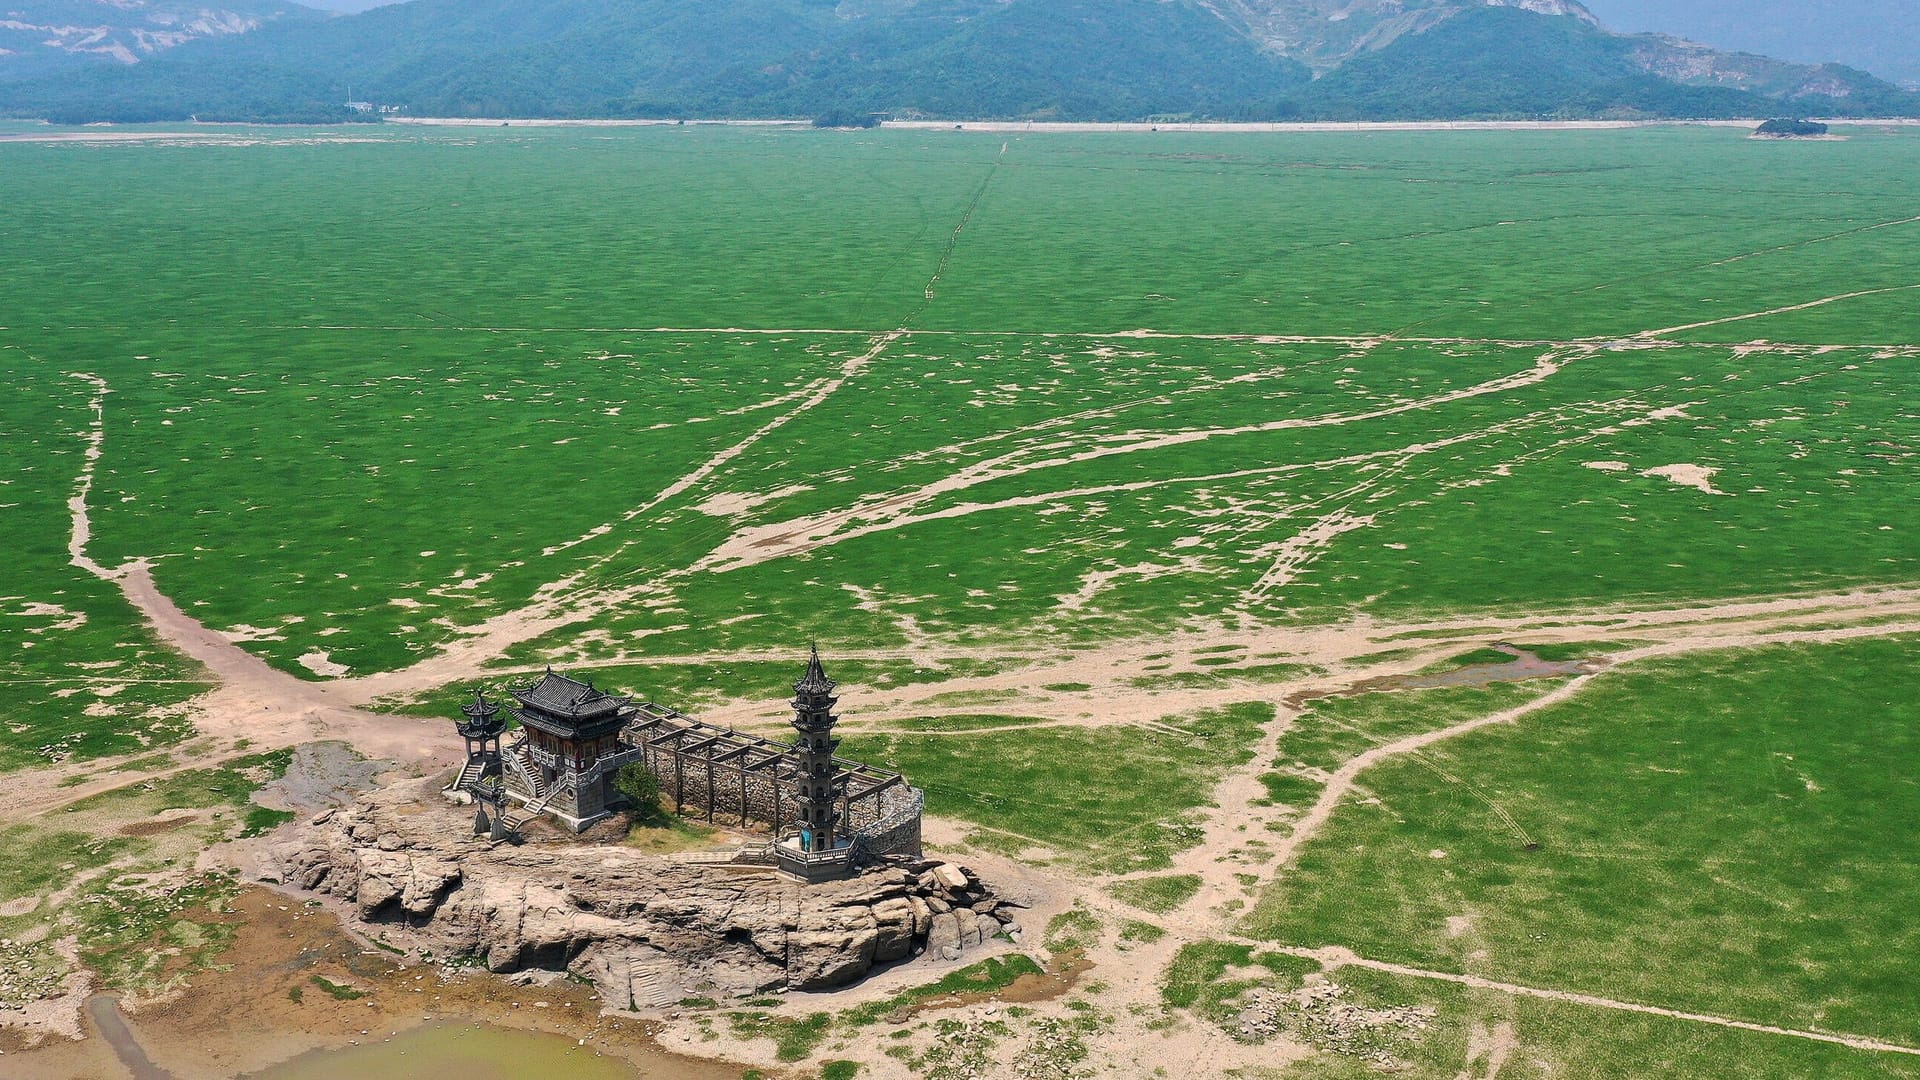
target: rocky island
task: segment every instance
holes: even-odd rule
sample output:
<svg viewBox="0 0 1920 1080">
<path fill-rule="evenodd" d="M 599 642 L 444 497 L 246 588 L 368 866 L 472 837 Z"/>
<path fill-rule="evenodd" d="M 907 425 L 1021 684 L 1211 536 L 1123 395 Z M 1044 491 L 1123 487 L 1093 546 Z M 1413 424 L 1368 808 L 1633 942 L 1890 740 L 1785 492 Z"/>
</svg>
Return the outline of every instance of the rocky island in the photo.
<svg viewBox="0 0 1920 1080">
<path fill-rule="evenodd" d="M 617 845 L 564 837 L 558 829 L 527 844 L 502 844 L 468 834 L 466 811 L 443 800 L 434 779 L 400 783 L 363 795 L 350 807 L 321 813 L 273 853 L 283 884 L 346 901 L 358 926 L 425 957 L 470 957 L 495 973 L 546 972 L 589 978 L 610 1007 L 667 1006 L 689 996 L 743 996 L 775 990 L 821 990 L 850 984 L 877 968 L 929 952 L 950 960 L 999 936 L 1019 941 L 1018 903 L 994 895 L 972 872 L 953 864 L 914 859 L 872 868 L 847 880 L 809 885 L 790 880 L 768 867 L 686 862 Z"/>
</svg>

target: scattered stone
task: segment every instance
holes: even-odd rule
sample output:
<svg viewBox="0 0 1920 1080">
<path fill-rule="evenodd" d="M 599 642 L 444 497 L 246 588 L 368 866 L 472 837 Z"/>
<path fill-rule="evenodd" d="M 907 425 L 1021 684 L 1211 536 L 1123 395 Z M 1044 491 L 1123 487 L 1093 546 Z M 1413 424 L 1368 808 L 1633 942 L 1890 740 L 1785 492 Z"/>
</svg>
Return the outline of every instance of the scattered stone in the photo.
<svg viewBox="0 0 1920 1080">
<path fill-rule="evenodd" d="M 1347 988 L 1332 982 L 1315 982 L 1289 993 L 1256 988 L 1244 997 L 1240 1011 L 1229 1030 L 1241 1042 L 1260 1043 L 1284 1031 L 1299 1036 L 1330 1052 L 1361 1058 L 1379 1070 L 1392 1071 L 1402 1067 L 1393 1051 L 1405 1040 L 1429 1027 L 1438 1011 L 1429 1006 L 1404 1006 L 1367 1009 L 1346 1001 Z"/>
</svg>

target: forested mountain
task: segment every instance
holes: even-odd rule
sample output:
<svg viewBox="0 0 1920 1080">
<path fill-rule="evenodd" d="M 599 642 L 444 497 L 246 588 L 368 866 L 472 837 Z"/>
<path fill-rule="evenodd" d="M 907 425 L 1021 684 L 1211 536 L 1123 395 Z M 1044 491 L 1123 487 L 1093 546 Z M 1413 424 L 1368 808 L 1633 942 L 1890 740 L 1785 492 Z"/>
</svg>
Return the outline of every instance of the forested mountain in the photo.
<svg viewBox="0 0 1920 1080">
<path fill-rule="evenodd" d="M 338 119 L 349 84 L 357 96 L 416 115 L 599 117 L 807 117 L 829 112 L 956 118 L 1138 119 L 1142 118 L 1301 119 L 1920 113 L 1920 97 L 1846 68 L 1805 66 L 1710 50 L 1664 37 L 1611 35 L 1574 0 L 416 0 L 351 16 L 277 19 L 241 35 L 184 44 L 136 65 L 108 65 L 0 83 L 0 113 L 58 119 Z"/>
</svg>

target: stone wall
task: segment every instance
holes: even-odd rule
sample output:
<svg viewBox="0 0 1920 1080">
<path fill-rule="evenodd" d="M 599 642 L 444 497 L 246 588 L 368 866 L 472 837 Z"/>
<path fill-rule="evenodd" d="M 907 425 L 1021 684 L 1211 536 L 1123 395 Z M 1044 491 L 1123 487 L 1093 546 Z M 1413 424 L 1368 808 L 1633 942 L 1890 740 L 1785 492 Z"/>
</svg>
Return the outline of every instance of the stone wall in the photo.
<svg viewBox="0 0 1920 1080">
<path fill-rule="evenodd" d="M 883 792 L 876 797 L 856 805 L 863 813 L 849 822 L 855 826 L 854 837 L 861 856 L 868 859 L 892 856 L 918 858 L 922 852 L 921 826 L 925 795 L 918 789 L 902 785 Z"/>
<path fill-rule="evenodd" d="M 653 748 L 647 755 L 646 765 L 655 776 L 665 797 L 673 801 L 678 791 L 687 816 L 705 818 L 707 808 L 711 805 L 715 821 L 739 822 L 741 816 L 740 770 L 736 761 L 714 766 L 714 791 L 709 793 L 705 761 L 693 755 L 683 757 L 664 748 Z M 746 817 L 769 826 L 777 825 L 774 770 L 770 768 L 746 772 Z M 783 792 L 780 805 L 790 813 L 790 799 Z M 684 765 L 684 772 L 676 778 L 676 768 Z"/>
<path fill-rule="evenodd" d="M 742 813 L 741 772 L 736 761 L 714 765 L 712 793 L 709 789 L 706 762 L 697 755 L 679 755 L 666 748 L 653 748 L 644 762 L 659 782 L 664 797 L 681 805 L 684 815 L 704 819 L 710 806 L 713 821 L 739 823 Z M 842 831 L 860 836 L 862 852 L 869 857 L 896 856 L 918 857 L 921 852 L 920 818 L 924 796 L 917 790 L 901 784 L 847 806 Z M 781 792 L 777 801 L 773 768 L 746 772 L 746 818 L 776 829 L 792 819 L 793 800 L 790 792 Z"/>
</svg>

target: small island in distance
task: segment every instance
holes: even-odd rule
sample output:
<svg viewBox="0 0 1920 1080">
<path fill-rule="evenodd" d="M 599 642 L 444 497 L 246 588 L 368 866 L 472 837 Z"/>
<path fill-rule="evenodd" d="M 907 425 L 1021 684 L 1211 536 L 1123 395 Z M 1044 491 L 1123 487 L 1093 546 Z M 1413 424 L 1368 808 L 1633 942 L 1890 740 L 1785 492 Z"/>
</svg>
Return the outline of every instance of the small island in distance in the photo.
<svg viewBox="0 0 1920 1080">
<path fill-rule="evenodd" d="M 1829 125 L 1820 122 L 1799 119 L 1773 118 L 1766 121 L 1755 130 L 1754 137 L 1761 138 L 1792 139 L 1829 137 Z"/>
</svg>

